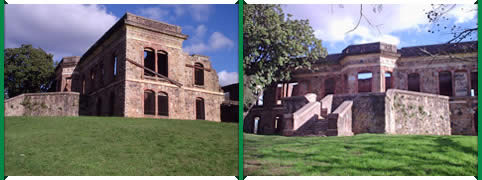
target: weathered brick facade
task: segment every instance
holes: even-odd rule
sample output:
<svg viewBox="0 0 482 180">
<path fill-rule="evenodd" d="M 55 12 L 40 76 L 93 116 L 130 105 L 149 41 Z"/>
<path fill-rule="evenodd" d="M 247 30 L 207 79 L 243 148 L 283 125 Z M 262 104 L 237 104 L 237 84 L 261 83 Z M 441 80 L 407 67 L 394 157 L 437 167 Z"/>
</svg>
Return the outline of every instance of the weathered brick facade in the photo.
<svg viewBox="0 0 482 180">
<path fill-rule="evenodd" d="M 263 94 L 263 105 L 256 107 L 245 117 L 245 132 L 254 132 L 254 127 L 257 126 L 257 133 L 268 134 L 281 132 L 280 126 L 274 126 L 284 119 L 279 117 L 287 113 L 281 100 L 291 96 L 302 96 L 308 93 L 313 93 L 317 95 L 317 100 L 321 102 L 323 107 L 330 106 L 330 108 L 321 108 L 321 114 L 328 115 L 345 101 L 338 102 L 341 96 L 354 97 L 354 99 L 345 99 L 353 101 L 352 118 L 352 129 L 355 134 L 368 132 L 374 133 L 415 134 L 447 134 L 447 130 L 443 120 L 438 116 L 431 119 L 420 115 L 416 116 L 422 119 L 426 130 L 411 129 L 418 121 L 411 119 L 404 122 L 406 127 L 399 127 L 389 130 L 385 128 L 385 123 L 390 123 L 391 119 L 386 117 L 387 112 L 378 110 L 383 109 L 391 102 L 378 102 L 385 101 L 387 89 L 396 89 L 421 92 L 415 95 L 414 99 L 423 99 L 424 102 L 402 101 L 415 107 L 426 107 L 435 104 L 448 104 L 451 112 L 441 114 L 442 119 L 450 119 L 450 134 L 475 135 L 477 106 L 477 41 L 452 44 L 443 44 L 423 46 L 409 47 L 399 49 L 394 45 L 378 43 L 351 45 L 344 49 L 342 53 L 329 55 L 314 65 L 314 71 L 300 71 L 294 72 L 292 81 L 278 84 L 268 88 Z M 380 107 L 366 108 L 357 113 L 356 108 L 361 102 Z M 373 102 L 363 102 L 363 93 L 381 93 L 378 101 L 375 94 L 365 100 Z M 334 94 L 336 98 L 328 104 L 322 102 L 323 98 L 330 94 Z M 435 128 L 428 128 L 429 123 L 433 123 L 433 127 L 442 127 L 439 133 Z M 448 98 L 430 98 L 430 94 L 440 95 Z M 397 114 L 396 119 L 405 119 L 402 114 Z M 435 108 L 429 110 L 436 112 Z"/>
<path fill-rule="evenodd" d="M 72 57 L 64 58 L 57 69 L 59 84 L 63 87 L 68 86 L 67 79 L 72 78 L 71 91 L 80 92 L 80 115 L 118 116 L 133 117 L 144 117 L 178 119 L 203 119 L 213 121 L 221 121 L 221 104 L 225 98 L 219 85 L 217 73 L 212 67 L 208 57 L 200 55 L 190 55 L 182 50 L 182 43 L 189 37 L 181 32 L 181 27 L 156 21 L 127 13 L 112 27 L 80 58 Z M 62 92 L 70 87 L 57 89 Z M 65 73 L 67 70 L 70 74 Z"/>
</svg>

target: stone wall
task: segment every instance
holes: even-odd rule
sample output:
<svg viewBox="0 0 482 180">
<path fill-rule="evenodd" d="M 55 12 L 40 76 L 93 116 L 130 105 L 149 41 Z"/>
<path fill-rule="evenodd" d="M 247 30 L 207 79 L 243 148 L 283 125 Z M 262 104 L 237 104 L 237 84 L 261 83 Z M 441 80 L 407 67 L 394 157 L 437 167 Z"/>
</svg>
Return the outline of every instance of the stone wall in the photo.
<svg viewBox="0 0 482 180">
<path fill-rule="evenodd" d="M 79 116 L 79 93 L 73 92 L 55 92 L 53 93 L 30 93 L 24 94 L 5 100 L 4 105 L 5 116 Z"/>
<path fill-rule="evenodd" d="M 477 97 L 451 97 L 449 103 L 450 109 L 451 129 L 452 135 L 477 135 L 477 132 L 475 131 L 477 118 L 474 116 L 477 111 Z"/>
<path fill-rule="evenodd" d="M 334 95 L 333 98 L 332 112 L 336 110 L 343 102 L 348 101 L 353 101 L 352 110 L 352 129 L 353 133 L 357 134 L 364 133 L 385 133 L 385 93 L 360 93 L 353 95 L 348 94 L 346 95 Z"/>
<path fill-rule="evenodd" d="M 451 135 L 450 121 L 449 98 L 446 96 L 436 95 L 425 93 L 421 93 L 409 91 L 391 89 L 387 91 L 385 101 L 386 99 L 386 105 L 385 109 L 386 115 L 386 126 L 385 130 L 387 134 L 410 134 L 433 135 Z"/>
</svg>

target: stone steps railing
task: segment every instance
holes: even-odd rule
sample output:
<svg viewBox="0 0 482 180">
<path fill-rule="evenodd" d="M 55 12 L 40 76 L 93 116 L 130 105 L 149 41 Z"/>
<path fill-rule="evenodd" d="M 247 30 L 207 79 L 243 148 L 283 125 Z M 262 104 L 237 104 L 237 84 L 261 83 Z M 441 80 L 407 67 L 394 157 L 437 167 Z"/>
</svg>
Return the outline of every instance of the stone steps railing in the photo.
<svg viewBox="0 0 482 180">
<path fill-rule="evenodd" d="M 328 115 L 328 128 L 326 134 L 326 135 L 331 136 L 353 136 L 352 127 L 352 111 L 353 101 L 344 101 L 334 112 Z"/>
</svg>

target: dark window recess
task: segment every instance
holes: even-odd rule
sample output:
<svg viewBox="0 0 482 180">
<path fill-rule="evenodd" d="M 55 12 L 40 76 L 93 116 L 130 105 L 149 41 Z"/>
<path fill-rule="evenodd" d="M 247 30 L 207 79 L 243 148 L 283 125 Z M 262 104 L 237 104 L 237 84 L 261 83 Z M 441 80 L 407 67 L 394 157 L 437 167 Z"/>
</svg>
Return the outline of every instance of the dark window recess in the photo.
<svg viewBox="0 0 482 180">
<path fill-rule="evenodd" d="M 415 73 L 413 73 L 408 75 L 408 85 L 407 89 L 410 91 L 420 92 L 420 79 L 419 74 Z"/>
<path fill-rule="evenodd" d="M 158 96 L 158 115 L 164 116 L 168 116 L 169 114 L 168 95 L 166 93 L 162 92 L 160 92 Z"/>
<path fill-rule="evenodd" d="M 452 96 L 452 79 L 451 72 L 445 71 L 439 73 L 439 85 L 440 95 Z"/>
<path fill-rule="evenodd" d="M 160 52 L 157 54 L 158 58 L 158 73 L 167 77 L 168 77 L 168 58 L 167 53 L 163 52 Z"/>
<path fill-rule="evenodd" d="M 324 83 L 325 91 L 325 95 L 334 94 L 335 92 L 335 84 L 336 86 L 335 82 L 336 83 L 334 79 L 335 78 L 328 78 L 330 79 L 326 79 Z"/>
<path fill-rule="evenodd" d="M 85 94 L 86 82 L 85 77 L 82 77 L 82 92 L 81 90 L 82 94 Z"/>
<path fill-rule="evenodd" d="M 370 72 L 360 72 L 362 73 L 358 73 L 358 92 L 371 92 L 372 82 L 372 73 Z"/>
<path fill-rule="evenodd" d="M 195 70 L 195 85 L 204 85 L 204 69 L 202 64 L 198 63 L 196 63 L 194 68 Z"/>
<path fill-rule="evenodd" d="M 100 84 L 103 85 L 104 83 L 105 73 L 105 69 L 103 68 L 105 68 L 103 63 L 101 63 L 99 67 L 99 68 L 101 72 L 101 77 L 99 79 Z"/>
<path fill-rule="evenodd" d="M 385 72 L 385 91 L 392 88 L 392 73 L 390 72 Z"/>
<path fill-rule="evenodd" d="M 477 78 L 478 73 L 476 72 L 471 72 L 471 95 L 473 96 L 477 96 L 478 94 L 478 89 L 477 85 L 478 87 L 478 81 L 477 83 L 478 77 Z"/>
<path fill-rule="evenodd" d="M 196 98 L 196 119 L 200 120 L 204 120 L 205 118 L 205 117 L 204 100 L 201 98 Z"/>
<path fill-rule="evenodd" d="M 109 116 L 114 116 L 115 104 L 116 103 L 115 100 L 115 93 L 113 92 L 111 92 L 110 97 L 110 103 Z"/>
<path fill-rule="evenodd" d="M 144 67 L 145 67 L 153 71 L 155 71 L 155 60 L 154 51 L 149 49 L 145 49 L 147 50 L 144 50 Z M 145 69 L 144 71 L 144 75 L 149 76 L 154 76 L 154 73 L 150 72 L 149 71 Z"/>
<path fill-rule="evenodd" d="M 154 92 L 150 91 L 145 91 L 144 94 L 144 114 L 149 115 L 155 115 L 155 96 Z"/>
<path fill-rule="evenodd" d="M 99 98 L 97 104 L 96 103 L 97 116 L 101 116 L 102 114 L 102 99 Z"/>
</svg>

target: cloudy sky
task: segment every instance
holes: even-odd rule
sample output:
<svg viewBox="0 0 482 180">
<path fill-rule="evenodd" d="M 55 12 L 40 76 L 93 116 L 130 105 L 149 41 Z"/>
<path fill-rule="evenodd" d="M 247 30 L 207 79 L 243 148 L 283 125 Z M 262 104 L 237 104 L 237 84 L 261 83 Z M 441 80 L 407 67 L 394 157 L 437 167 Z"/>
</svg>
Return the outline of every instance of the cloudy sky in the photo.
<svg viewBox="0 0 482 180">
<path fill-rule="evenodd" d="M 181 26 L 183 33 L 189 35 L 188 40 L 184 41 L 183 48 L 186 52 L 206 55 L 210 57 L 214 68 L 218 73 L 221 85 L 227 85 L 237 82 L 238 56 L 237 51 L 238 39 L 238 16 L 237 5 L 19 5 L 7 4 L 5 8 L 5 44 L 6 48 L 18 47 L 22 44 L 31 44 L 35 47 L 39 47 L 50 53 L 54 54 L 54 60 L 58 61 L 64 56 L 80 56 L 96 41 L 118 20 L 127 12 L 132 13 L 157 20 Z"/>
<path fill-rule="evenodd" d="M 356 30 L 350 33 L 346 33 L 355 27 L 360 16 L 360 5 L 282 5 L 283 10 L 287 13 L 292 14 L 295 19 L 308 19 L 315 32 L 316 37 L 322 40 L 329 53 L 339 53 L 347 46 L 351 44 L 375 42 L 380 41 L 395 44 L 400 48 L 410 46 L 445 43 L 452 37 L 446 33 L 431 33 L 427 32 L 433 25 L 429 24 L 426 12 L 431 9 L 431 4 L 415 4 L 397 5 L 383 4 L 381 9 L 376 8 L 373 12 L 374 5 L 363 5 L 363 12 L 365 16 Z M 458 5 L 456 8 L 451 10 L 447 15 L 450 19 L 443 24 L 448 26 L 459 25 L 465 26 L 475 24 L 469 27 L 474 27 L 477 20 L 477 16 L 476 5 Z"/>
</svg>

